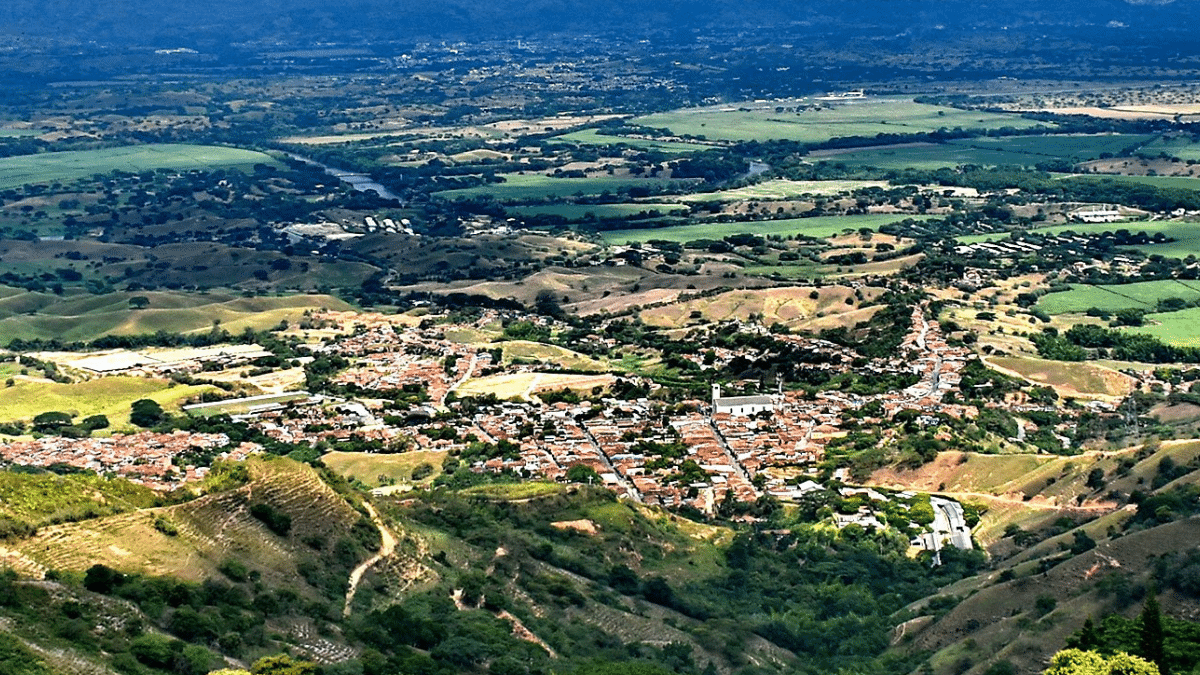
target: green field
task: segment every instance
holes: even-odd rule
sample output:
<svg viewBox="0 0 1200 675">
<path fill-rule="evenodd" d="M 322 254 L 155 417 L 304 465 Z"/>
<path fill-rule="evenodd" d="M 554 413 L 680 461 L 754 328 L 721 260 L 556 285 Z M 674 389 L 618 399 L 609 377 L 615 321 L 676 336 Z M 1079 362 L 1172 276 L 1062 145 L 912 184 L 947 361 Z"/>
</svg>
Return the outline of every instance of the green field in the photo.
<svg viewBox="0 0 1200 675">
<path fill-rule="evenodd" d="M 819 157 L 824 160 L 842 162 L 847 164 L 899 170 L 908 168 L 926 170 L 955 167 L 968 164 L 987 166 L 992 165 L 1031 165 L 1046 159 L 1004 150 L 972 147 L 948 143 L 944 144 L 926 144 L 904 147 L 880 147 Z"/>
<path fill-rule="evenodd" d="M 658 240 L 684 242 L 700 239 L 717 239 L 734 234 L 749 233 L 762 236 L 775 235 L 788 236 L 797 234 L 817 238 L 823 238 L 836 235 L 847 229 L 854 230 L 865 228 L 875 229 L 880 226 L 909 218 L 916 220 L 926 220 L 931 216 L 913 216 L 882 214 L 831 216 L 765 221 L 722 223 L 708 223 L 649 229 L 633 229 L 608 231 L 599 233 L 607 244 L 613 244 Z"/>
<path fill-rule="evenodd" d="M 551 139 L 551 141 L 583 144 L 588 145 L 612 145 L 621 144 L 640 149 L 661 151 L 666 153 L 679 154 L 699 152 L 704 150 L 711 149 L 712 146 L 703 144 L 648 140 L 606 135 L 595 129 L 587 129 L 562 135 Z"/>
<path fill-rule="evenodd" d="M 505 210 L 510 214 L 527 217 L 531 216 L 548 215 L 558 216 L 573 222 L 595 219 L 622 219 L 637 216 L 644 216 L 648 218 L 655 218 L 678 213 L 685 216 L 690 207 L 676 203 L 623 203 L 619 204 L 560 204 L 512 207 Z M 659 216 L 650 216 L 649 211 L 657 211 Z"/>
<path fill-rule="evenodd" d="M 1045 294 L 1039 300 L 1036 307 L 1050 314 L 1081 313 L 1093 307 L 1110 312 L 1130 308 L 1150 310 L 1156 309 L 1158 299 L 1181 298 L 1189 301 L 1200 300 L 1200 282 L 1179 280 L 1160 280 L 1117 285 L 1073 285 L 1070 291 Z"/>
<path fill-rule="evenodd" d="M 1183 176 L 1143 176 L 1121 175 L 1099 175 L 1095 174 L 1079 175 L 1063 175 L 1061 178 L 1077 178 L 1097 180 L 1109 180 L 1150 185 L 1161 188 L 1178 188 L 1190 190 L 1200 190 L 1200 178 L 1195 178 Z"/>
<path fill-rule="evenodd" d="M 0 471 L 0 517 L 27 523 L 36 526 L 83 518 L 90 514 L 103 515 L 123 512 L 154 506 L 157 496 L 151 489 L 120 479 L 111 479 L 93 475 L 22 474 L 9 471 Z"/>
<path fill-rule="evenodd" d="M 327 295 L 306 295 L 246 297 L 230 293 L 134 292 L 117 292 L 100 295 L 84 294 L 57 296 L 47 293 L 19 292 L 0 298 L 0 344 L 6 344 L 15 339 L 34 339 L 91 340 L 104 335 L 129 335 L 153 333 L 161 330 L 173 333 L 211 331 L 214 321 L 219 321 L 222 328 L 236 334 L 247 328 L 263 330 L 276 326 L 281 321 L 297 322 L 305 311 L 323 308 L 342 310 L 351 308 L 345 302 Z M 150 300 L 149 308 L 138 310 L 129 309 L 129 298 L 142 295 Z"/>
<path fill-rule="evenodd" d="M 598 176 L 583 178 L 558 178 L 540 174 L 502 174 L 505 181 L 472 188 L 451 190 L 432 193 L 436 196 L 451 200 L 463 198 L 468 199 L 489 195 L 501 202 L 514 203 L 544 200 L 550 198 L 567 198 L 578 195 L 599 195 L 605 193 L 615 193 L 619 190 L 637 186 L 655 188 L 687 185 L 688 181 L 674 181 L 667 179 L 645 179 Z"/>
<path fill-rule="evenodd" d="M 1166 343 L 1178 346 L 1200 347 L 1200 308 L 1191 308 L 1175 312 L 1149 314 L 1145 317 L 1149 325 L 1124 329 L 1130 332 L 1142 333 L 1152 335 Z"/>
<path fill-rule="evenodd" d="M 250 169 L 257 164 L 276 165 L 274 159 L 260 152 L 228 147 L 179 144 L 149 144 L 96 150 L 57 152 L 18 156 L 0 159 L 0 189 L 28 184 L 70 181 L 113 171 L 138 172 L 159 169 L 185 170 L 214 168 L 218 167 Z"/>
<path fill-rule="evenodd" d="M 881 134 L 909 134 L 935 131 L 941 128 L 1031 128 L 1040 123 L 1011 114 L 977 112 L 917 103 L 903 98 L 871 98 L 823 104 L 820 109 L 797 112 L 777 112 L 773 104 L 747 104 L 682 110 L 645 116 L 631 120 L 635 124 L 655 128 L 665 128 L 677 135 L 688 135 L 715 140 L 738 141 L 781 139 L 805 142 L 822 142 L 837 137 L 871 137 Z"/>
<path fill-rule="evenodd" d="M 1112 134 L 1088 134 L 1090 135 L 1021 136 L 998 138 L 976 138 L 951 141 L 954 145 L 1030 156 L 1029 163 L 1057 158 L 1078 162 L 1099 158 L 1103 154 L 1116 154 L 1129 148 L 1142 146 L 1156 138 L 1152 135 Z"/>
<path fill-rule="evenodd" d="M 1095 135 L 1043 136 L 1039 135 L 996 138 L 977 138 L 953 140 L 943 144 L 925 144 L 908 146 L 867 148 L 862 150 L 817 155 L 820 159 L 890 169 L 914 168 L 927 170 L 968 164 L 997 166 L 1002 165 L 1031 166 L 1054 159 L 1077 162 L 1096 158 L 1105 153 L 1114 153 L 1154 138 L 1147 135 Z"/>
<path fill-rule="evenodd" d="M 1188 136 L 1176 136 L 1171 138 L 1161 137 L 1142 147 L 1138 154 L 1149 156 L 1156 156 L 1164 152 L 1169 155 L 1184 160 L 1193 160 L 1200 161 L 1200 143 L 1193 142 Z"/>
<path fill-rule="evenodd" d="M 0 421 L 29 420 L 42 412 L 57 411 L 76 414 L 76 421 L 89 416 L 101 414 L 106 415 L 114 428 L 128 427 L 130 407 L 133 401 L 145 398 L 155 400 L 168 410 L 176 410 L 184 399 L 215 389 L 209 385 L 193 386 L 176 385 L 170 381 L 136 377 L 107 377 L 73 384 L 41 382 L 17 381 L 11 386 L 0 389 Z"/>
<path fill-rule="evenodd" d="M 1069 232 L 1081 235 L 1111 233 L 1123 229 L 1135 233 L 1143 232 L 1149 235 L 1160 233 L 1173 240 L 1159 244 L 1147 244 L 1127 247 L 1150 255 L 1156 254 L 1171 258 L 1185 258 L 1189 255 L 1200 255 L 1200 223 L 1185 221 L 1129 221 L 1115 223 L 1093 224 L 1075 223 L 1035 229 L 1029 232 L 1048 235 Z M 968 244 L 1007 239 L 1009 232 L 992 233 L 954 237 L 959 243 Z"/>
<path fill-rule="evenodd" d="M 38 129 L 27 129 L 5 128 L 0 128 L 0 137 L 7 137 L 11 138 L 24 137 L 29 137 L 41 135 L 45 131 Z"/>
<path fill-rule="evenodd" d="M 788 199 L 810 195 L 828 196 L 850 192 L 857 189 L 873 187 L 888 188 L 887 183 L 879 181 L 860 181 L 852 180 L 830 181 L 795 181 L 778 179 L 766 181 L 745 187 L 714 192 L 698 193 L 681 197 L 681 201 L 690 202 L 732 201 L 749 200 L 777 200 Z"/>
</svg>

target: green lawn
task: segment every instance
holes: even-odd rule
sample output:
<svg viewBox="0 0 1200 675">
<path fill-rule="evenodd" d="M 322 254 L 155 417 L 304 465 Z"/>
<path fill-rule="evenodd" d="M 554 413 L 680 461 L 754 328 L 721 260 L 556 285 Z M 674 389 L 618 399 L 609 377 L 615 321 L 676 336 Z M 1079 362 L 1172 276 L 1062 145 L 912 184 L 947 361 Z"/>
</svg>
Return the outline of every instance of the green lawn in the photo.
<svg viewBox="0 0 1200 675">
<path fill-rule="evenodd" d="M 1074 285 L 1070 291 L 1046 294 L 1039 299 L 1036 307 L 1050 314 L 1081 313 L 1093 307 L 1111 312 L 1128 308 L 1151 310 L 1156 308 L 1158 299 L 1181 298 L 1189 301 L 1200 300 L 1200 282 L 1176 280 L 1161 280 L 1115 285 Z"/>
<path fill-rule="evenodd" d="M 56 152 L 0 158 L 0 189 L 29 184 L 69 181 L 118 170 L 129 172 L 138 172 L 163 168 L 179 170 L 214 168 L 218 167 L 251 169 L 255 164 L 276 165 L 275 160 L 260 152 L 228 147 L 176 144 L 149 144 L 96 150 Z"/>
<path fill-rule="evenodd" d="M 934 131 L 940 128 L 1030 128 L 1040 123 L 1011 114 L 978 112 L 917 103 L 901 97 L 871 97 L 864 99 L 833 103 L 822 103 L 820 109 L 797 112 L 777 111 L 774 105 L 752 104 L 733 104 L 725 106 L 681 110 L 654 114 L 634 119 L 633 123 L 649 127 L 669 129 L 673 134 L 701 137 L 711 140 L 741 141 L 778 139 L 805 142 L 823 142 L 835 137 L 874 136 L 881 134 L 908 134 Z"/>
<path fill-rule="evenodd" d="M 532 174 L 503 174 L 504 182 L 469 188 L 438 192 L 433 194 L 446 199 L 473 198 L 490 195 L 498 201 L 514 203 L 544 200 L 550 198 L 567 198 L 577 195 L 598 195 L 606 192 L 615 193 L 622 189 L 638 186 L 651 188 L 670 187 L 680 187 L 689 183 L 688 181 L 674 181 L 667 179 L 645 179 L 598 176 L 583 178 L 558 178 L 536 173 Z"/>
<path fill-rule="evenodd" d="M 854 230 L 865 228 L 875 229 L 880 226 L 910 218 L 914 220 L 927 220 L 930 216 L 915 216 L 880 214 L 849 216 L 831 216 L 765 221 L 722 223 L 708 223 L 658 228 L 615 230 L 600 233 L 605 242 L 611 244 L 657 240 L 684 242 L 700 239 L 719 239 L 733 234 L 748 233 L 764 236 L 773 235 L 789 236 L 797 234 L 817 238 L 823 238 L 836 235 L 847 229 Z"/>
</svg>

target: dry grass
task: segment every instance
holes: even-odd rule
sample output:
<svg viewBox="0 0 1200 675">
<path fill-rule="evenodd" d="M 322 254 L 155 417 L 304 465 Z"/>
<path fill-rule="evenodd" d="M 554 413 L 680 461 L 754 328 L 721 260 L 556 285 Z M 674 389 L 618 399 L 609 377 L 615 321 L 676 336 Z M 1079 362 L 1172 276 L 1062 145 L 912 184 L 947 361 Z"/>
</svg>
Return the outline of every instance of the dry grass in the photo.
<svg viewBox="0 0 1200 675">
<path fill-rule="evenodd" d="M 716 322 L 733 319 L 747 320 L 754 314 L 765 324 L 781 323 L 791 328 L 831 327 L 854 324 L 870 317 L 878 308 L 857 308 L 860 301 L 855 298 L 853 289 L 841 285 L 821 288 L 797 287 L 736 291 L 645 310 L 639 316 L 648 324 L 668 328 L 679 328 L 704 320 Z M 864 300 L 872 300 L 881 292 L 877 289 L 863 289 Z"/>
<path fill-rule="evenodd" d="M 488 376 L 468 380 L 456 389 L 458 396 L 483 396 L 492 394 L 501 399 L 530 398 L 539 392 L 552 391 L 566 388 L 586 393 L 597 387 L 605 388 L 612 384 L 616 377 L 610 374 L 579 375 L 532 372 Z"/>
<path fill-rule="evenodd" d="M 322 456 L 322 461 L 332 469 L 343 476 L 356 479 L 370 486 L 375 487 L 413 481 L 412 475 L 415 468 L 423 464 L 433 465 L 434 470 L 428 477 L 417 482 L 428 482 L 440 475 L 442 463 L 447 455 L 447 451 L 417 451 L 395 454 L 359 453 L 337 452 L 335 451 Z"/>
<path fill-rule="evenodd" d="M 1035 384 L 1050 386 L 1062 397 L 1114 400 L 1133 392 L 1136 383 L 1131 377 L 1105 367 L 1089 363 L 1072 363 L 1022 357 L 990 357 L 983 359 L 987 365 L 1000 371 Z"/>
</svg>

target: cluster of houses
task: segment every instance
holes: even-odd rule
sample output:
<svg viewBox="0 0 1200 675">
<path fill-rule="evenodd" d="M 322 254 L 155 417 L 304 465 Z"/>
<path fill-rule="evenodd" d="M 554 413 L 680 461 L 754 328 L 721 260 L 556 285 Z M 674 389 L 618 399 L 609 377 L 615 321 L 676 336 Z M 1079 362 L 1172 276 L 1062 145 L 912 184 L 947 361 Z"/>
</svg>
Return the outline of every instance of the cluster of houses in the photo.
<svg viewBox="0 0 1200 675">
<path fill-rule="evenodd" d="M 651 395 L 622 398 L 590 390 L 575 398 L 541 397 L 535 388 L 509 400 L 478 401 L 468 407 L 449 394 L 477 377 L 500 372 L 553 370 L 537 364 L 496 364 L 494 347 L 447 340 L 449 330 L 477 327 L 498 317 L 487 316 L 474 326 L 427 325 L 418 329 L 387 318 L 355 315 L 352 330 L 312 348 L 314 352 L 341 355 L 353 365 L 335 375 L 331 381 L 356 393 L 354 399 L 299 395 L 286 399 L 226 401 L 216 405 L 240 406 L 239 418 L 280 441 L 334 448 L 352 441 L 372 451 L 445 450 L 462 457 L 474 471 L 509 471 L 525 476 L 562 481 L 579 464 L 591 470 L 587 475 L 625 497 L 644 504 L 692 508 L 711 514 L 725 501 L 752 502 L 766 495 L 792 500 L 817 487 L 803 476 L 824 458 L 824 444 L 842 435 L 842 416 L 874 402 L 880 416 L 914 408 L 936 423 L 936 415 L 970 416 L 972 408 L 941 402 L 945 394 L 957 388 L 969 352 L 947 344 L 938 326 L 920 306 L 913 311 L 910 331 L 895 357 L 870 364 L 881 372 L 915 372 L 920 380 L 905 389 L 867 396 L 832 390 L 812 396 L 780 389 L 770 394 L 731 396 L 714 384 L 709 398 L 668 404 Z M 197 450 L 221 449 L 235 460 L 256 449 L 252 446 L 230 448 L 224 435 L 176 432 L 86 439 L 46 438 L 0 446 L 0 456 L 6 462 L 44 466 L 55 463 L 124 476 L 166 490 L 203 477 L 205 471 L 177 459 Z M 822 367 L 846 369 L 854 354 L 831 342 L 798 336 L 778 336 L 823 356 L 813 360 Z M 737 356 L 734 350 L 720 349 L 707 356 L 710 367 Z M 653 391 L 654 383 L 630 376 L 640 389 Z M 402 408 L 395 403 L 397 392 L 413 394 Z M 473 444 L 503 451 L 465 451 Z M 870 525 L 870 517 L 845 520 Z"/>
<path fill-rule="evenodd" d="M 101 475 L 115 475 L 157 490 L 170 491 L 185 483 L 203 479 L 209 469 L 203 466 L 180 465 L 177 459 L 198 452 L 220 450 L 218 457 L 235 461 L 243 460 L 252 453 L 261 451 L 261 447 L 247 442 L 231 448 L 227 435 L 177 431 L 172 433 L 146 432 L 128 435 L 116 434 L 110 437 L 74 439 L 55 436 L 45 436 L 34 440 L 0 444 L 0 461 L 9 464 L 47 468 L 62 466 L 77 470 L 91 471 Z"/>
</svg>

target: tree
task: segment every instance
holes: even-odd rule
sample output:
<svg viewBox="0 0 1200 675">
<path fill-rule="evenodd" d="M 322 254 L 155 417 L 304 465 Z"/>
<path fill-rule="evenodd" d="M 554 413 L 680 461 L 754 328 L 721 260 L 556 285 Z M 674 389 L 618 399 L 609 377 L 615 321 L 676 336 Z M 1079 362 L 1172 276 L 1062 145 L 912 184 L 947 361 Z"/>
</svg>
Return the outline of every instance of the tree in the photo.
<svg viewBox="0 0 1200 675">
<path fill-rule="evenodd" d="M 64 412 L 54 411 L 47 411 L 36 416 L 32 419 L 34 430 L 43 433 L 52 433 L 64 426 L 70 425 L 72 420 L 72 415 Z"/>
<path fill-rule="evenodd" d="M 1096 652 L 1077 649 L 1066 649 L 1055 654 L 1048 669 L 1042 675 L 1160 675 L 1157 667 L 1152 663 L 1138 657 L 1131 656 L 1123 652 L 1118 652 L 1110 657 L 1106 657 Z"/>
<path fill-rule="evenodd" d="M 297 660 L 285 654 L 279 654 L 261 658 L 252 664 L 251 671 L 252 675 L 318 675 L 320 671 L 315 663 Z"/>
<path fill-rule="evenodd" d="M 582 464 L 577 464 L 570 467 L 566 474 L 566 479 L 572 482 L 593 484 L 600 482 L 600 478 L 596 471 L 589 466 Z"/>
<path fill-rule="evenodd" d="M 1139 646 L 1142 657 L 1156 664 L 1162 675 L 1168 675 L 1164 646 L 1164 632 L 1161 613 L 1156 594 L 1156 589 L 1152 586 L 1145 601 L 1141 617 L 1141 623 L 1139 639 Z"/>
<path fill-rule="evenodd" d="M 166 419 L 166 414 L 160 405 L 155 401 L 148 399 L 141 399 L 131 403 L 131 410 L 130 421 L 135 425 L 145 428 L 153 427 Z"/>
<path fill-rule="evenodd" d="M 88 417 L 81 421 L 81 426 L 89 431 L 107 428 L 109 427 L 110 423 L 108 419 L 105 415 L 100 414 Z"/>
<path fill-rule="evenodd" d="M 147 296 L 132 296 L 128 300 L 128 304 L 131 309 L 136 309 L 138 310 L 143 309 L 149 306 L 151 302 Z"/>
</svg>

